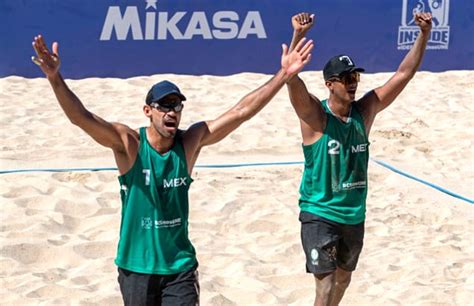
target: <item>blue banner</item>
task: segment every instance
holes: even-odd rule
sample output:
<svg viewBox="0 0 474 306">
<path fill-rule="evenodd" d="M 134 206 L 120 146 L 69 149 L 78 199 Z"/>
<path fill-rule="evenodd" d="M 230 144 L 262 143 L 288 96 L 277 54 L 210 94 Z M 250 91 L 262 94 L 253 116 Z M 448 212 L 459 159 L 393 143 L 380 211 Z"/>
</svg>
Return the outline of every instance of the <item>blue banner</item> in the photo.
<svg viewBox="0 0 474 306">
<path fill-rule="evenodd" d="M 58 41 L 63 75 L 68 78 L 103 77 L 127 77 L 165 73 L 226 75 L 243 72 L 275 73 L 279 67 L 282 43 L 289 43 L 292 33 L 291 16 L 304 11 L 316 14 L 316 23 L 307 36 L 316 42 L 312 61 L 306 70 L 320 70 L 331 56 L 342 53 L 350 55 L 358 66 L 364 67 L 369 73 L 395 70 L 419 33 L 413 21 L 413 13 L 419 11 L 431 12 L 433 16 L 433 29 L 421 70 L 436 71 L 474 69 L 474 5 L 472 0 L 402 0 L 394 1 L 360 0 L 356 1 L 338 0 L 315 1 L 311 0 L 237 0 L 102 0 L 98 1 L 72 0 L 0 0 L 1 39 L 0 50 L 0 77 L 15 75 L 27 77 L 40 77 L 43 73 L 29 60 L 34 53 L 31 43 L 34 36 L 41 33 L 46 40 L 49 47 L 53 41 Z"/>
</svg>

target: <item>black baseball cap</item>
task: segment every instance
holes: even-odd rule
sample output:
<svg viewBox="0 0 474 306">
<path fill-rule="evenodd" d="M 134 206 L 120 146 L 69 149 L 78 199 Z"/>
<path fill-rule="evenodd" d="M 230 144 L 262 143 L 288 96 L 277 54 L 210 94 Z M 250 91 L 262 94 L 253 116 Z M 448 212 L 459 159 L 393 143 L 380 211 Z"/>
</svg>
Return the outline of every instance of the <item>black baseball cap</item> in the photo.
<svg viewBox="0 0 474 306">
<path fill-rule="evenodd" d="M 165 80 L 160 82 L 153 85 L 149 91 L 146 97 L 146 104 L 150 104 L 154 102 L 156 102 L 160 100 L 166 96 L 171 94 L 175 94 L 179 96 L 183 102 L 187 98 L 184 96 L 176 85 L 169 81 Z"/>
<path fill-rule="evenodd" d="M 328 61 L 324 67 L 323 72 L 324 80 L 326 81 L 332 77 L 338 77 L 346 73 L 350 73 L 355 71 L 358 72 L 364 72 L 365 69 L 356 66 L 355 63 L 349 56 L 341 54 L 333 57 Z"/>
</svg>

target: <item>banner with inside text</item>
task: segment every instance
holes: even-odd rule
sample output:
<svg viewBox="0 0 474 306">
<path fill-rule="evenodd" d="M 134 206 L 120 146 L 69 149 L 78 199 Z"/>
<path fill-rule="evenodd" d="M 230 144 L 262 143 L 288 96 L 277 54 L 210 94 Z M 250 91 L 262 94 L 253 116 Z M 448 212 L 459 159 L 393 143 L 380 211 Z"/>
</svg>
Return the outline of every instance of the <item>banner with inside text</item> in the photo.
<svg viewBox="0 0 474 306">
<path fill-rule="evenodd" d="M 56 40 L 59 44 L 59 53 L 62 62 L 61 71 L 65 78 L 106 77 L 128 77 L 168 73 L 199 75 L 228 75 L 243 72 L 274 73 L 279 69 L 282 43 L 289 44 L 292 34 L 291 17 L 300 12 L 314 13 L 317 21 L 306 36 L 316 42 L 312 60 L 305 70 L 320 70 L 331 56 L 338 54 L 348 54 L 369 73 L 395 71 L 402 59 L 412 46 L 419 32 L 412 15 L 417 12 L 430 12 L 433 17 L 433 27 L 421 71 L 474 70 L 474 0 L 403 0 L 389 1 L 367 0 L 350 1 L 344 0 L 238 0 L 106 0 L 94 1 L 72 0 L 0 0 L 0 17 L 2 21 L 0 51 L 0 77 L 15 75 L 26 77 L 40 77 L 43 73 L 29 60 L 34 53 L 30 43 L 35 35 L 42 33 L 49 47 Z"/>
</svg>

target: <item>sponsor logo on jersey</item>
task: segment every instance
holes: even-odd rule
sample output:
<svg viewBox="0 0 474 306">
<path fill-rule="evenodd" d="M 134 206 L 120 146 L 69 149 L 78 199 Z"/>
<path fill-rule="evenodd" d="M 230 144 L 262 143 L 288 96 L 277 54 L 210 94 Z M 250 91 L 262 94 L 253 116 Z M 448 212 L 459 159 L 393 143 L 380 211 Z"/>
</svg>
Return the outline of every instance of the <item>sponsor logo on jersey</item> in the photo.
<svg viewBox="0 0 474 306">
<path fill-rule="evenodd" d="M 169 220 L 155 220 L 149 217 L 143 217 L 141 221 L 141 227 L 148 230 L 153 228 L 157 229 L 162 228 L 167 228 L 179 226 L 181 225 L 181 218 L 177 218 Z"/>
</svg>

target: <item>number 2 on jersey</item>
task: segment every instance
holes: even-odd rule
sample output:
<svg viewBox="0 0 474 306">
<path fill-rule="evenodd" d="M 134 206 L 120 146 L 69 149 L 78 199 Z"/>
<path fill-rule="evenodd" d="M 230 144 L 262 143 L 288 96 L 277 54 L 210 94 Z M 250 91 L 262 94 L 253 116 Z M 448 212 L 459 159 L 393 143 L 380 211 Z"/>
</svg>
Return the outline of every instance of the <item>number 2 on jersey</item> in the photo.
<svg viewBox="0 0 474 306">
<path fill-rule="evenodd" d="M 328 148 L 329 146 L 328 153 L 328 154 L 335 155 L 339 154 L 340 152 L 339 150 L 340 146 L 340 142 L 339 142 L 336 140 L 330 140 L 328 143 Z"/>
</svg>

